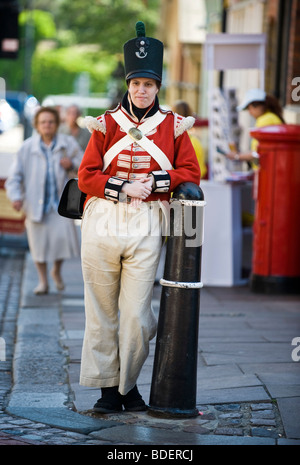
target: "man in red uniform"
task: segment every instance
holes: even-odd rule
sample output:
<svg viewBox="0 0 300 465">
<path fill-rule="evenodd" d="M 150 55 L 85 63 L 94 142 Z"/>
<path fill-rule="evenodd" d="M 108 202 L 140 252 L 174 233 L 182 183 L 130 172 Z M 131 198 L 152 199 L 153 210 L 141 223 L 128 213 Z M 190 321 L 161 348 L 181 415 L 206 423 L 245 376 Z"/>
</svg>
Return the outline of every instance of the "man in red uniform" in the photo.
<svg viewBox="0 0 300 465">
<path fill-rule="evenodd" d="M 142 22 L 136 24 L 137 37 L 124 44 L 125 71 L 128 90 L 117 108 L 97 118 L 87 117 L 87 125 L 92 134 L 78 173 L 79 188 L 87 194 L 82 223 L 82 264 L 85 292 L 86 325 L 82 356 L 80 383 L 87 386 L 101 388 L 102 396 L 93 407 L 96 412 L 109 413 L 125 409 L 130 411 L 145 410 L 146 406 L 138 391 L 136 384 L 139 373 L 148 354 L 150 340 L 154 337 L 156 330 L 156 319 L 151 307 L 151 299 L 162 242 L 162 221 L 164 206 L 174 189 L 182 182 L 200 183 L 199 165 L 187 131 L 195 123 L 192 117 L 184 118 L 170 111 L 162 111 L 157 97 L 162 79 L 163 43 L 147 36 Z"/>
</svg>

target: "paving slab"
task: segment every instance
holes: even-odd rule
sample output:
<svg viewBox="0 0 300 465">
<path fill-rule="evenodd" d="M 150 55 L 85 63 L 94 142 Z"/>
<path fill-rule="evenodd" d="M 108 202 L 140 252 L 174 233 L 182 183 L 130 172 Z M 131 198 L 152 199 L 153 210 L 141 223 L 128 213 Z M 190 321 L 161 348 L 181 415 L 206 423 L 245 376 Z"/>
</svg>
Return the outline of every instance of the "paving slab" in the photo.
<svg viewBox="0 0 300 465">
<path fill-rule="evenodd" d="M 291 359 L 291 350 L 290 345 L 286 343 L 258 342 L 248 343 L 250 342 L 241 343 L 237 342 L 225 343 L 216 342 L 213 344 L 200 341 L 200 347 L 202 351 L 202 355 L 208 365 L 215 365 L 232 362 L 240 364 L 243 363 L 253 363 L 259 359 L 261 363 L 276 362 L 278 363 L 283 362 L 289 362 Z"/>
<path fill-rule="evenodd" d="M 183 432 L 178 432 L 170 430 L 166 430 L 159 428 L 155 428 L 132 425 L 125 425 L 123 426 L 117 426 L 108 430 L 102 430 L 91 434 L 92 437 L 114 441 L 119 441 L 122 437 L 122 442 L 128 444 L 137 444 L 172 445 L 176 446 L 181 445 L 275 445 L 275 440 L 271 438 L 247 437 L 216 435 L 205 435 Z"/>
<path fill-rule="evenodd" d="M 67 371 L 64 366 L 65 361 L 61 356 L 57 356 L 54 354 L 52 358 L 49 354 L 47 357 L 42 356 L 29 358 L 23 357 L 17 358 L 14 363 L 14 373 L 15 387 L 18 386 L 23 387 L 29 385 L 53 385 L 64 385 L 67 381 Z"/>
<path fill-rule="evenodd" d="M 260 379 L 267 374 L 270 375 L 274 375 L 279 380 L 281 380 L 289 373 L 297 375 L 300 369 L 300 364 L 293 362 L 291 358 L 290 361 L 286 363 L 281 363 L 283 362 L 278 363 L 274 362 L 268 363 L 258 361 L 254 363 L 240 363 L 239 367 L 243 373 L 247 374 L 248 373 L 253 373 L 257 374 Z"/>
<path fill-rule="evenodd" d="M 201 389 L 197 388 L 197 404 L 213 404 L 238 402 L 262 402 L 271 399 L 263 387 L 257 386 L 259 387 L 240 387 L 224 389 L 213 389 L 205 391 L 201 391 Z"/>
<path fill-rule="evenodd" d="M 284 398 L 287 397 L 291 397 L 295 398 L 296 397 L 300 397 L 300 385 L 291 385 L 291 386 L 279 384 L 275 385 L 273 384 L 269 384 L 268 383 L 267 388 L 272 398 L 276 398 L 278 399 L 282 397 Z M 300 415 L 300 410 L 299 413 Z"/>
<path fill-rule="evenodd" d="M 0 446 L 6 445 L 7 446 L 18 446 L 16 445 L 27 446 L 25 445 L 33 446 L 40 445 L 39 443 L 32 440 L 27 437 L 27 438 L 21 437 L 23 438 L 17 437 L 13 437 L 10 435 L 3 432 L 0 432 Z"/>
<path fill-rule="evenodd" d="M 22 328 L 26 325 L 30 327 L 34 324 L 37 325 L 43 325 L 48 327 L 50 325 L 54 325 L 56 326 L 60 324 L 60 315 L 58 310 L 52 306 L 47 307 L 46 306 L 42 307 L 35 307 L 37 308 L 27 307 L 22 308 L 18 316 L 18 329 Z"/>
<path fill-rule="evenodd" d="M 210 366 L 206 365 L 200 365 L 198 368 L 198 383 L 206 382 L 211 379 L 215 379 L 222 380 L 226 378 L 236 377 L 242 375 L 243 375 L 243 371 L 239 367 L 237 364 L 229 363 L 231 364 L 226 364 Z"/>
<path fill-rule="evenodd" d="M 100 390 L 96 388 L 89 388 L 84 386 L 80 386 L 78 382 L 76 382 L 71 384 L 71 388 L 74 394 L 73 404 L 76 411 L 81 412 L 89 411 L 101 396 Z M 140 390 L 141 394 L 143 392 Z M 144 398 L 144 392 L 143 396 Z"/>
<path fill-rule="evenodd" d="M 300 395 L 299 397 L 279 398 L 277 402 L 280 410 L 281 416 L 286 434 L 288 438 L 293 439 L 300 439 L 300 423 L 299 419 L 300 409 Z"/>
<path fill-rule="evenodd" d="M 242 387 L 259 386 L 263 384 L 256 376 L 251 374 L 247 375 L 242 374 L 229 376 L 225 374 L 224 376 L 217 376 L 210 378 L 201 377 L 201 366 L 199 370 L 200 371 L 199 375 L 198 387 L 200 391 L 212 390 L 216 389 L 220 390 L 221 389 Z"/>
<path fill-rule="evenodd" d="M 93 418 L 88 416 L 82 415 L 69 409 L 57 407 L 48 407 L 45 403 L 42 408 L 28 407 L 16 407 L 10 406 L 9 411 L 10 413 L 20 417 L 29 419 L 36 422 L 40 422 L 47 425 L 65 430 L 72 431 L 84 434 L 88 434 L 91 432 L 113 427 L 121 423 L 107 420 Z"/>
<path fill-rule="evenodd" d="M 24 391 L 23 387 L 19 385 L 19 390 L 14 389 L 10 397 L 8 406 L 7 411 L 11 413 L 18 410 L 35 408 L 43 410 L 45 408 L 63 408 L 67 411 L 66 405 L 68 398 L 66 393 L 60 392 L 45 391 L 41 392 L 39 391 L 37 392 L 33 390 L 29 391 Z"/>
<path fill-rule="evenodd" d="M 147 414 L 143 416 L 126 414 L 102 416 L 93 415 L 90 410 L 100 395 L 100 390 L 79 386 L 79 375 L 82 343 L 85 319 L 84 314 L 83 284 L 79 259 L 64 263 L 63 272 L 66 284 L 66 290 L 58 294 L 51 283 L 50 295 L 38 297 L 32 294 L 37 278 L 33 263 L 28 253 L 26 259 L 18 321 L 17 341 L 14 357 L 14 387 L 6 398 L 7 416 L 1 424 L 11 430 L 18 426 L 12 421 L 21 418 L 34 422 L 37 430 L 46 424 L 58 434 L 56 438 L 44 429 L 44 436 L 59 443 L 72 444 L 77 440 L 67 434 L 79 434 L 77 441 L 86 444 L 190 445 L 248 445 L 300 444 L 299 421 L 299 363 L 293 362 L 291 356 L 291 339 L 300 335 L 300 299 L 294 296 L 271 296 L 252 294 L 246 286 L 238 288 L 205 288 L 201 289 L 197 381 L 197 407 L 204 414 L 195 423 L 182 421 L 182 427 L 172 421 L 153 419 Z M 145 400 L 149 402 L 156 338 L 150 343 L 150 352 L 138 379 L 139 389 Z M 161 287 L 157 285 L 154 289 L 152 302 L 157 316 L 159 311 Z M 260 417 L 250 409 L 250 404 L 260 407 Z M 7 391 L 8 380 L 1 379 L 1 386 Z M 266 412 L 270 412 L 272 406 L 276 418 L 268 418 Z M 27 437 L 34 437 L 34 427 L 27 430 Z M 281 437 L 283 430 L 280 415 L 283 421 L 286 438 Z M 10 369 L 1 364 L 1 373 Z"/>
<path fill-rule="evenodd" d="M 300 440 L 296 440 L 284 438 L 280 438 L 279 440 L 278 438 L 278 445 L 296 445 L 300 446 Z"/>
<path fill-rule="evenodd" d="M 285 370 L 284 372 L 284 376 L 280 377 L 277 373 L 268 373 L 268 372 L 260 374 L 259 378 L 265 385 L 270 386 L 268 385 L 289 386 L 295 386 L 299 388 L 297 389 L 300 389 L 300 364 L 295 364 L 295 371 L 290 373 Z M 300 395 L 300 391 L 299 390 L 299 395 Z"/>
</svg>

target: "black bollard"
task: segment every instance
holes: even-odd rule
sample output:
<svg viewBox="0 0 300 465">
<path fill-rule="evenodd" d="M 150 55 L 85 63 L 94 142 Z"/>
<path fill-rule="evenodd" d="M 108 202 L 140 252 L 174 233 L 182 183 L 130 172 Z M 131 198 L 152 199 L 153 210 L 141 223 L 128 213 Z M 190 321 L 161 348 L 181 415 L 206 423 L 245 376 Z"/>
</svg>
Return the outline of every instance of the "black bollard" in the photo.
<svg viewBox="0 0 300 465">
<path fill-rule="evenodd" d="M 201 261 L 203 230 L 203 208 L 205 204 L 203 192 L 198 185 L 191 183 L 183 183 L 174 191 L 171 203 L 170 220 L 170 232 L 167 239 L 167 246 L 164 276 L 160 281 L 162 288 L 152 380 L 148 412 L 156 416 L 184 418 L 199 415 L 196 406 L 198 334 L 201 280 Z M 191 238 L 192 233 L 196 231 L 195 237 Z"/>
</svg>

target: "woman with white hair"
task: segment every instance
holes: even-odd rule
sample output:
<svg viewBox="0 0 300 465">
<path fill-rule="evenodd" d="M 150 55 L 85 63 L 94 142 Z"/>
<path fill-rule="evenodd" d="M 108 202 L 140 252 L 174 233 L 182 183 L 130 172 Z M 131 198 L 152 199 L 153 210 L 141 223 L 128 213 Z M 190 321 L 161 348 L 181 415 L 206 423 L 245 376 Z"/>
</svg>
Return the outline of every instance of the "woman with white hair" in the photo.
<svg viewBox="0 0 300 465">
<path fill-rule="evenodd" d="M 47 294 L 49 289 L 48 283 L 47 262 L 53 262 L 51 275 L 58 291 L 65 289 L 61 274 L 61 268 L 64 260 L 74 257 L 79 255 L 79 243 L 74 223 L 72 220 L 59 216 L 57 209 L 60 197 L 69 175 L 70 170 L 77 169 L 81 161 L 83 153 L 79 145 L 73 137 L 58 133 L 59 121 L 59 115 L 57 110 L 51 107 L 41 107 L 35 115 L 34 124 L 37 133 L 25 140 L 16 156 L 9 176 L 5 184 L 8 197 L 17 211 L 23 210 L 26 216 L 25 223 L 30 251 L 38 273 L 39 282 L 34 291 L 35 295 Z"/>
</svg>

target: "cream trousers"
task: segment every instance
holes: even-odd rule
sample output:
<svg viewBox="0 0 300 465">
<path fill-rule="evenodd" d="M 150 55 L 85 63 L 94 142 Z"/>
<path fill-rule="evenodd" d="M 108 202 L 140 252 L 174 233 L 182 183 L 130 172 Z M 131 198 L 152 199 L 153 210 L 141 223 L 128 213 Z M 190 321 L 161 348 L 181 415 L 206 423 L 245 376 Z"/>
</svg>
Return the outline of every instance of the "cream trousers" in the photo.
<svg viewBox="0 0 300 465">
<path fill-rule="evenodd" d="M 85 302 L 86 322 L 82 353 L 80 384 L 92 387 L 109 387 L 118 385 L 120 393 L 124 395 L 136 384 L 140 371 L 149 352 L 149 341 L 155 336 L 157 324 L 151 305 L 152 292 L 161 250 L 162 240 L 161 232 L 162 212 L 157 202 L 144 202 L 136 209 L 125 203 L 117 203 L 94 197 L 86 205 L 82 222 L 82 266 L 85 290 Z"/>
</svg>

